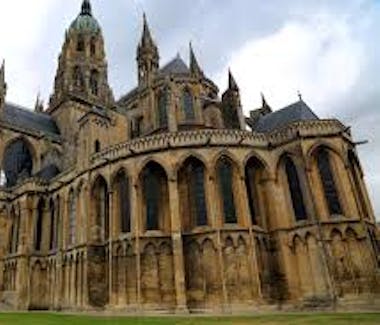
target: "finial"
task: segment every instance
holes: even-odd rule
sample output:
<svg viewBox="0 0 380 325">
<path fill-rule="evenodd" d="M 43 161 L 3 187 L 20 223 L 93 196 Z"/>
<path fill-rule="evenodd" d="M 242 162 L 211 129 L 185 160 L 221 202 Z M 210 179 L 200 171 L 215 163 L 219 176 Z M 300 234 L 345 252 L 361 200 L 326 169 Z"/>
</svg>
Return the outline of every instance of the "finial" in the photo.
<svg viewBox="0 0 380 325">
<path fill-rule="evenodd" d="M 272 112 L 272 109 L 269 104 L 268 104 L 264 95 L 262 91 L 261 93 L 262 103 L 262 109 L 265 114 L 268 113 Z"/>
<path fill-rule="evenodd" d="M 153 41 L 150 30 L 149 25 L 147 19 L 146 13 L 144 11 L 143 16 L 143 32 L 142 39 L 141 43 L 144 45 L 153 45 Z"/>
<path fill-rule="evenodd" d="M 193 75 L 198 76 L 203 76 L 203 72 L 199 65 L 196 57 L 192 46 L 192 42 L 190 40 L 189 44 L 190 56 L 190 70 Z"/>
<path fill-rule="evenodd" d="M 239 91 L 239 88 L 235 79 L 233 76 L 233 75 L 230 68 L 229 69 L 229 88 L 230 90 Z"/>
<path fill-rule="evenodd" d="M 85 15 L 92 16 L 92 12 L 90 0 L 83 0 L 81 11 L 81 15 Z"/>
<path fill-rule="evenodd" d="M 298 89 L 297 94 L 298 96 L 300 101 L 303 101 L 302 94 Z"/>
<path fill-rule="evenodd" d="M 38 92 L 35 105 L 35 111 L 41 113 L 44 111 L 44 106 L 43 102 L 40 98 L 40 92 Z"/>
</svg>

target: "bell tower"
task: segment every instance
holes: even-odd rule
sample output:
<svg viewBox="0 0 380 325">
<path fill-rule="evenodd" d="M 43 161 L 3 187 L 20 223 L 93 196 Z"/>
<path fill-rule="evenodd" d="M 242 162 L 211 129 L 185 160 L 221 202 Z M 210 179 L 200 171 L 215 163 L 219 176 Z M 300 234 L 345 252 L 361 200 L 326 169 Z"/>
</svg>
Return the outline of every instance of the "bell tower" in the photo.
<svg viewBox="0 0 380 325">
<path fill-rule="evenodd" d="M 137 51 L 138 77 L 139 86 L 145 86 L 149 85 L 153 77 L 158 70 L 159 66 L 159 54 L 158 49 L 152 37 L 148 24 L 147 19 L 145 13 L 143 16 L 143 32 Z"/>
<path fill-rule="evenodd" d="M 93 15 L 91 5 L 89 0 L 83 0 L 81 10 L 77 18 L 74 20 L 65 34 L 65 39 L 59 59 L 53 94 L 50 100 L 50 109 L 54 109 L 58 107 L 67 100 L 77 100 L 104 107 L 109 107 L 113 102 L 113 95 L 108 83 L 107 64 L 101 27 Z"/>
</svg>

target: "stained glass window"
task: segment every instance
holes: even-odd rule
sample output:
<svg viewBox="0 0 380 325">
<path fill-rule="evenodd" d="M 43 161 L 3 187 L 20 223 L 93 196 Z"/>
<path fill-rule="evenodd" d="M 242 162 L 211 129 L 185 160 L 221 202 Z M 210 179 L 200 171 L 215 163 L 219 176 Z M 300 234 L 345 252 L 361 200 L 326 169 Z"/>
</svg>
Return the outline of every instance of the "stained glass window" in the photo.
<svg viewBox="0 0 380 325">
<path fill-rule="evenodd" d="M 68 241 L 69 239 L 69 245 L 71 245 L 75 244 L 75 239 L 76 233 L 75 235 L 76 219 L 76 198 L 73 190 L 72 189 L 69 193 L 68 203 L 69 219 L 69 236 Z"/>
<path fill-rule="evenodd" d="M 51 199 L 49 203 L 50 217 L 50 232 L 49 245 L 49 249 L 51 250 L 55 248 L 54 246 L 55 240 L 54 238 L 55 234 L 56 224 L 55 226 L 56 220 L 55 208 L 53 199 Z"/>
<path fill-rule="evenodd" d="M 237 223 L 237 219 L 234 199 L 233 186 L 233 167 L 230 161 L 226 158 L 222 158 L 218 164 L 218 172 L 220 192 L 221 197 L 225 223 L 230 224 Z"/>
<path fill-rule="evenodd" d="M 185 115 L 185 117 L 186 121 L 190 121 L 194 119 L 195 118 L 193 101 L 193 97 L 189 89 L 185 89 L 183 93 L 183 99 L 182 97 L 183 104 L 183 108 Z"/>
<path fill-rule="evenodd" d="M 129 181 L 127 176 L 124 171 L 120 171 L 116 177 L 115 185 L 118 205 L 118 212 L 120 223 L 122 233 L 126 233 L 130 232 L 131 228 L 130 215 L 130 208 L 129 185 Z"/>
<path fill-rule="evenodd" d="M 37 208 L 37 219 L 36 223 L 35 242 L 35 250 L 40 252 L 41 248 L 43 231 L 43 219 L 45 203 L 43 199 L 40 199 Z"/>
<path fill-rule="evenodd" d="M 317 163 L 322 183 L 326 200 L 330 214 L 342 214 L 342 210 L 333 174 L 331 167 L 331 163 L 328 151 L 323 148 L 318 151 L 317 156 Z"/>
<path fill-rule="evenodd" d="M 168 111 L 167 113 L 168 107 L 168 94 L 167 90 L 164 90 L 160 92 L 158 96 L 158 123 L 160 128 L 166 128 L 168 125 Z"/>
<path fill-rule="evenodd" d="M 288 156 L 285 159 L 285 167 L 288 183 L 294 214 L 297 221 L 306 220 L 307 218 L 306 207 L 305 209 L 304 199 L 297 170 L 292 160 Z"/>
</svg>

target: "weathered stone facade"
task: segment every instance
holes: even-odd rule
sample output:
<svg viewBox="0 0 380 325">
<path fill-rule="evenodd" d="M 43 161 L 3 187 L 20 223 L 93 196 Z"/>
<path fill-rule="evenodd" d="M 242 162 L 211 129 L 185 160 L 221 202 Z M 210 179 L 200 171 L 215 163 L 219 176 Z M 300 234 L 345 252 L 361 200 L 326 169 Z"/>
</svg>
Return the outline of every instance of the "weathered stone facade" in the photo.
<svg viewBox="0 0 380 325">
<path fill-rule="evenodd" d="M 251 311 L 280 306 L 290 306 L 294 308 L 380 307 L 380 236 L 350 129 L 337 120 L 320 120 L 302 100 L 274 113 L 264 99 L 262 107 L 245 119 L 242 111 L 238 86 L 230 72 L 228 89 L 220 99 L 216 85 L 205 76 L 191 47 L 189 68 L 179 56 L 160 69 L 158 52 L 144 16 L 143 36 L 137 50 L 138 86 L 118 101 L 114 100 L 108 81 L 103 37 L 100 26 L 92 15 L 90 3 L 84 0 L 81 12 L 66 33 L 49 108 L 44 111 L 39 100 L 34 113 L 7 103 L 4 64 L 0 72 L 0 154 L 2 165 L 0 196 L 0 306 L 17 309 L 152 311 Z"/>
</svg>

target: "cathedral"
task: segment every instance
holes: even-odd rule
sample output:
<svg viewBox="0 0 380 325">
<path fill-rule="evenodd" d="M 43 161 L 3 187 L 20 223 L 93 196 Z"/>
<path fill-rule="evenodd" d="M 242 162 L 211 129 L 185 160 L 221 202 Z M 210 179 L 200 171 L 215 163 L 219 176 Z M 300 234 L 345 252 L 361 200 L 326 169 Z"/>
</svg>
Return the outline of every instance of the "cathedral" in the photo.
<svg viewBox="0 0 380 325">
<path fill-rule="evenodd" d="M 239 85 L 230 71 L 228 87 L 221 95 L 215 83 L 207 76 L 190 44 L 188 63 L 179 56 L 161 66 L 159 50 L 144 14 L 142 28 L 142 35 L 136 49 L 137 86 L 116 100 L 108 81 L 107 63 L 102 28 L 94 16 L 89 0 L 83 0 L 80 12 L 65 33 L 51 97 L 47 106 L 38 99 L 33 110 L 6 102 L 7 87 L 4 62 L 0 70 L 0 309 L 19 310 L 117 311 L 126 312 L 248 312 L 286 308 L 290 310 L 366 308 L 380 309 L 380 233 L 368 193 L 357 151 L 358 142 L 351 137 L 351 129 L 336 119 L 322 119 L 301 99 L 284 108 L 274 110 L 262 96 L 262 105 L 245 116 L 241 105 Z"/>
</svg>

